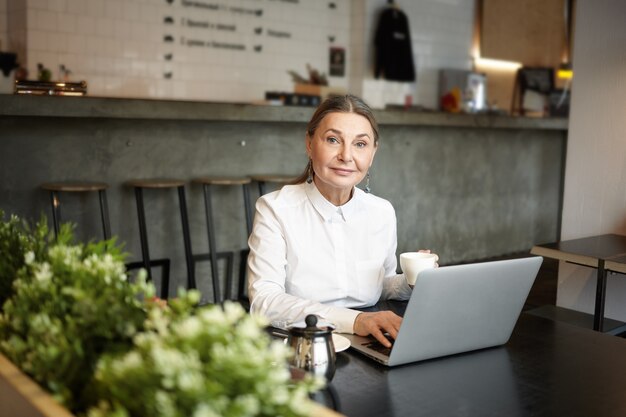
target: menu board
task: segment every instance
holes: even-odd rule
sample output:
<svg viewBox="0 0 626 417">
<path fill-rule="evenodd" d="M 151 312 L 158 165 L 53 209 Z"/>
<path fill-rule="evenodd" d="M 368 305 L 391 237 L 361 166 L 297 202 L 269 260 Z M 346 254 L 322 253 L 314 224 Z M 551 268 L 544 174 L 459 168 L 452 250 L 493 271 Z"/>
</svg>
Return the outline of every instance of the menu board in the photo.
<svg viewBox="0 0 626 417">
<path fill-rule="evenodd" d="M 288 80 L 287 70 L 293 70 L 306 76 L 306 65 L 309 64 L 324 73 L 329 73 L 329 50 L 334 50 L 337 57 L 348 35 L 345 23 L 348 17 L 349 0 L 330 1 L 308 0 L 243 0 L 239 1 L 185 0 L 162 0 L 165 5 L 162 26 L 162 54 L 164 62 L 179 63 L 205 63 L 208 72 L 212 63 L 220 66 L 236 65 L 262 68 L 266 71 L 279 71 Z M 167 79 L 181 79 L 182 75 L 177 73 L 176 65 L 164 69 L 163 77 Z M 343 76 L 344 72 L 335 68 L 331 75 Z"/>
</svg>

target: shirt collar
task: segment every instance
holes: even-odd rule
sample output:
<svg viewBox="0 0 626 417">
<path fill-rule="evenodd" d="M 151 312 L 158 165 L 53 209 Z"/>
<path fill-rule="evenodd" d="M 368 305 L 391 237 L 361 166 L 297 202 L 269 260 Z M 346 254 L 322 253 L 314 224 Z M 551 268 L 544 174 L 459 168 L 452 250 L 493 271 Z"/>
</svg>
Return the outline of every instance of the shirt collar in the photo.
<svg viewBox="0 0 626 417">
<path fill-rule="evenodd" d="M 326 220 L 331 220 L 334 216 L 338 214 L 343 217 L 344 221 L 348 221 L 357 211 L 361 204 L 360 203 L 365 193 L 360 189 L 354 186 L 354 191 L 352 197 L 348 202 L 341 206 L 336 206 L 328 201 L 319 191 L 313 181 L 311 184 L 305 183 L 305 191 L 311 203 L 318 213 Z"/>
</svg>

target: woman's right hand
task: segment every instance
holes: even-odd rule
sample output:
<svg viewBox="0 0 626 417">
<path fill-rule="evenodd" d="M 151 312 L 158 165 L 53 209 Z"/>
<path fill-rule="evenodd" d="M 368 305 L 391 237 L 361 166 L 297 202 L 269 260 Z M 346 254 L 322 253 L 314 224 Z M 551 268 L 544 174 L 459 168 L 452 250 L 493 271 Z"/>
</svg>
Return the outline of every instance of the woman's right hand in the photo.
<svg viewBox="0 0 626 417">
<path fill-rule="evenodd" d="M 396 338 L 402 321 L 402 318 L 391 311 L 382 311 L 369 313 L 365 312 L 361 313 L 356 317 L 353 328 L 354 332 L 358 335 L 363 336 L 371 335 L 377 339 L 382 344 L 386 347 L 391 347 L 391 344 L 384 334 L 387 333 L 394 339 Z"/>
</svg>

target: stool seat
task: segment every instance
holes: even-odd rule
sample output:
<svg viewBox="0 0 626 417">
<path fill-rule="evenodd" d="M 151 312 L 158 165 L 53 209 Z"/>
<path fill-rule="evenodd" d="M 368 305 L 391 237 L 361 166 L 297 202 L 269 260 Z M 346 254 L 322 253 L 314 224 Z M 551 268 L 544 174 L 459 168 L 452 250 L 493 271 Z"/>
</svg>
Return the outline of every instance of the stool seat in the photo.
<svg viewBox="0 0 626 417">
<path fill-rule="evenodd" d="M 44 183 L 39 186 L 43 189 L 48 191 L 71 192 L 84 192 L 97 191 L 104 190 L 108 188 L 108 184 L 104 183 L 96 182 L 51 182 L 49 183 Z"/>
<path fill-rule="evenodd" d="M 241 185 L 250 184 L 252 180 L 248 177 L 232 177 L 210 176 L 206 176 L 204 177 L 196 178 L 192 181 L 197 184 L 220 185 Z"/>
<path fill-rule="evenodd" d="M 258 174 L 256 175 L 251 175 L 251 179 L 254 181 L 267 182 L 283 184 L 289 183 L 297 178 L 297 176 L 292 176 L 280 174 Z"/>
<path fill-rule="evenodd" d="M 293 176 L 282 174 L 255 174 L 250 176 L 252 180 L 257 182 L 260 196 L 266 194 L 266 184 L 269 183 L 277 184 L 281 187 L 290 183 L 291 183 L 297 179 L 297 176 Z"/>
<path fill-rule="evenodd" d="M 185 185 L 185 181 L 176 179 L 171 179 L 161 178 L 159 179 L 134 179 L 126 181 L 124 184 L 131 187 L 136 187 L 157 189 L 176 188 L 181 187 Z"/>
<path fill-rule="evenodd" d="M 48 182 L 40 184 L 40 188 L 49 192 L 52 210 L 54 233 L 57 238 L 60 230 L 61 216 L 61 203 L 59 193 L 83 193 L 98 192 L 100 210 L 104 240 L 110 239 L 111 235 L 106 189 L 109 187 L 107 183 L 97 182 L 73 181 L 58 181 L 56 182 Z"/>
</svg>

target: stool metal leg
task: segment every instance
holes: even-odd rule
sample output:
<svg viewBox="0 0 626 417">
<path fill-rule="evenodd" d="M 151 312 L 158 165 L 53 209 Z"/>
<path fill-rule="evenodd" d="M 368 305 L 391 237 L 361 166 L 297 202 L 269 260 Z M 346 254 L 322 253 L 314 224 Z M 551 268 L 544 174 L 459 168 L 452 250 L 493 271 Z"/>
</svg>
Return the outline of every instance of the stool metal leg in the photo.
<svg viewBox="0 0 626 417">
<path fill-rule="evenodd" d="M 101 214 L 104 239 L 106 240 L 110 239 L 111 235 L 111 230 L 109 217 L 108 206 L 107 198 L 105 190 L 99 190 L 99 197 Z"/>
<path fill-rule="evenodd" d="M 58 197 L 58 194 L 55 190 L 50 192 L 52 210 L 53 222 L 53 226 L 55 234 L 55 238 L 57 238 L 59 233 L 60 225 L 59 227 L 60 221 L 60 201 Z"/>
<path fill-rule="evenodd" d="M 238 286 L 237 300 L 241 300 L 246 298 L 245 291 L 247 275 L 247 260 L 249 255 L 250 249 L 244 249 L 240 251 L 239 279 Z"/>
<path fill-rule="evenodd" d="M 209 247 L 210 261 L 214 295 L 214 302 L 219 303 L 221 299 L 221 295 L 219 287 L 219 282 L 216 245 L 215 240 L 215 234 L 211 201 L 211 196 L 210 185 L 206 184 L 203 184 L 203 188 L 205 203 L 205 210 Z"/>
<path fill-rule="evenodd" d="M 178 187 L 179 205 L 180 209 L 185 253 L 188 278 L 188 288 L 196 289 L 195 270 L 192 252 L 188 216 L 184 186 Z"/>
<path fill-rule="evenodd" d="M 243 184 L 243 190 L 244 206 L 246 218 L 246 224 L 248 236 L 251 234 L 252 228 L 252 223 L 253 221 L 252 216 L 251 203 L 249 185 L 247 184 Z"/>
<path fill-rule="evenodd" d="M 139 227 L 142 256 L 143 267 L 146 269 L 149 280 L 152 280 L 152 277 L 150 265 L 150 259 L 148 243 L 146 222 L 145 215 L 143 197 L 143 192 L 140 187 L 136 187 L 135 190 Z"/>
<path fill-rule="evenodd" d="M 258 185 L 259 191 L 260 196 L 263 196 L 266 192 L 265 181 L 258 181 Z"/>
<path fill-rule="evenodd" d="M 169 283 L 170 261 L 169 259 L 150 260 L 147 232 L 143 195 L 143 190 L 139 187 L 135 187 L 135 194 L 136 198 L 140 237 L 142 256 L 141 266 L 147 271 L 147 279 L 152 282 L 152 275 L 151 266 L 161 266 L 162 268 L 160 297 L 167 300 L 169 293 Z M 138 263 L 131 263 L 126 265 L 127 270 L 136 268 Z"/>
<path fill-rule="evenodd" d="M 243 249 L 240 254 L 239 276 L 237 298 L 239 300 L 245 298 L 245 290 L 247 274 L 247 261 L 249 253 L 249 249 Z M 252 226 L 253 222 L 252 217 L 252 213 L 249 189 L 248 185 L 244 183 L 243 188 L 244 206 L 246 218 L 247 236 L 249 237 L 252 231 Z M 264 182 L 259 182 L 259 189 Z"/>
<path fill-rule="evenodd" d="M 162 266 L 161 287 L 161 293 L 160 297 L 163 299 L 167 299 L 169 295 L 169 282 L 170 264 L 170 260 L 166 258 L 167 259 L 162 259 L 151 261 L 151 264 L 157 266 Z"/>
</svg>

